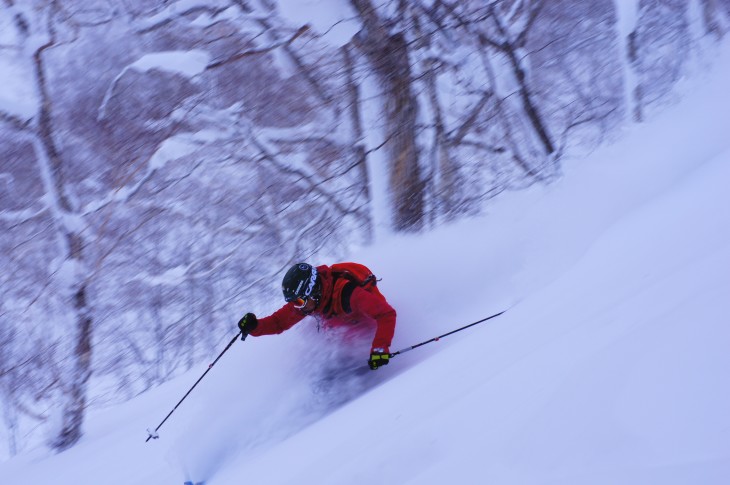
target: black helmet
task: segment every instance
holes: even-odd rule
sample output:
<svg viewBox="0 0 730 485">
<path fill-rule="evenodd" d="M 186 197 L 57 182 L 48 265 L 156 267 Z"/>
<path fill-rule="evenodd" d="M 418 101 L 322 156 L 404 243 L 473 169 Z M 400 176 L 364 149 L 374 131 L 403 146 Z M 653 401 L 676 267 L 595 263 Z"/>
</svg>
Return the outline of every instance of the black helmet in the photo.
<svg viewBox="0 0 730 485">
<path fill-rule="evenodd" d="M 305 303 L 310 299 L 318 301 L 321 295 L 321 280 L 315 267 L 305 263 L 297 263 L 288 270 L 283 279 L 282 286 L 284 297 L 287 302 L 293 302 L 300 299 Z"/>
</svg>

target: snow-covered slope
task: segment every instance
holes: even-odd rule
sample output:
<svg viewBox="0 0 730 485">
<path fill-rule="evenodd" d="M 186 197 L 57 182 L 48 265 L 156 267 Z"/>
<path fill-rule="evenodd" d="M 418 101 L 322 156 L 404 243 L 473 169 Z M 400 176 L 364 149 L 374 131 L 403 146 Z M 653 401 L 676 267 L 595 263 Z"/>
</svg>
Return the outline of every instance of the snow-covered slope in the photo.
<svg viewBox="0 0 730 485">
<path fill-rule="evenodd" d="M 282 336 L 253 338 L 234 346 L 164 426 L 159 440 L 145 444 L 145 427 L 154 427 L 203 371 L 203 367 L 130 402 L 91 414 L 83 442 L 55 457 L 40 449 L 0 465 L 2 483 L 16 485 L 50 483 L 122 485 L 167 484 L 206 480 L 208 485 L 251 483 L 370 484 L 381 481 L 400 484 L 460 483 L 533 484 L 730 484 L 730 326 L 730 192 L 730 102 L 725 92 L 730 70 L 728 54 L 710 80 L 662 119 L 631 131 L 622 142 L 569 165 L 560 183 L 502 197 L 485 217 L 445 227 L 423 236 L 393 237 L 351 256 L 370 265 L 382 279 L 382 289 L 400 313 L 394 351 L 508 308 L 501 317 L 396 358 L 388 367 L 360 378 L 347 371 L 322 388 L 321 373 L 337 351 L 329 336 L 304 323 Z M 355 396 L 345 405 L 333 404 L 340 394 Z M 235 332 L 232 321 L 231 335 L 221 335 L 221 349 Z"/>
</svg>

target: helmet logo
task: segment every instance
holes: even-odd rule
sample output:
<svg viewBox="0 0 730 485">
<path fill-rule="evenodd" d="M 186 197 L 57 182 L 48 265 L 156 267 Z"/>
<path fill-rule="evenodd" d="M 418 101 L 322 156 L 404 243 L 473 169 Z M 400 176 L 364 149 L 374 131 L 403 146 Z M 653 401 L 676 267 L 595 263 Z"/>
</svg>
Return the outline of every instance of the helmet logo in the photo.
<svg viewBox="0 0 730 485">
<path fill-rule="evenodd" d="M 316 268 L 312 266 L 311 268 L 312 272 L 311 276 L 309 280 L 309 284 L 304 294 L 304 296 L 309 296 L 312 292 L 314 288 L 316 282 L 317 276 L 317 270 Z"/>
</svg>

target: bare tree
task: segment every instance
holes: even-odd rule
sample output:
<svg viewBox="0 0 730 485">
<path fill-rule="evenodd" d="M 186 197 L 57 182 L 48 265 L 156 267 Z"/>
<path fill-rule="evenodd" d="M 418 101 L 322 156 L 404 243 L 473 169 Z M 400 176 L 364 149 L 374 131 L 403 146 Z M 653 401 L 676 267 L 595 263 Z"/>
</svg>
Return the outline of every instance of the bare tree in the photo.
<svg viewBox="0 0 730 485">
<path fill-rule="evenodd" d="M 688 3 L 682 0 L 671 0 L 660 2 L 641 0 L 639 4 L 638 21 L 636 29 L 631 35 L 629 40 L 630 44 L 631 60 L 638 79 L 634 94 L 635 100 L 635 108 L 634 117 L 636 121 L 643 121 L 652 108 L 663 103 L 670 93 L 671 89 L 682 76 L 682 69 L 687 61 L 690 48 L 688 17 Z M 665 55 L 668 50 L 672 55 Z"/>
<path fill-rule="evenodd" d="M 535 13 L 530 31 L 526 33 L 525 44 L 526 60 L 529 64 L 530 81 L 535 98 L 539 99 L 545 122 L 550 125 L 558 147 L 565 145 L 571 137 L 575 143 L 594 144 L 613 131 L 624 118 L 625 105 L 621 64 L 620 41 L 617 37 L 617 13 L 613 2 L 593 1 L 575 2 L 568 0 L 557 0 L 544 3 Z"/>
<path fill-rule="evenodd" d="M 409 58 L 409 49 L 406 34 L 397 30 L 393 32 L 388 25 L 390 20 L 379 13 L 370 0 L 350 0 L 360 17 L 364 29 L 355 37 L 358 48 L 365 53 L 376 74 L 382 88 L 385 120 L 385 146 L 388 151 L 389 175 L 389 186 L 392 197 L 393 215 L 393 225 L 396 230 L 415 231 L 422 229 L 424 225 L 424 182 L 420 166 L 416 131 L 418 106 L 412 86 L 411 62 Z"/>
<path fill-rule="evenodd" d="M 50 98 L 47 83 L 47 72 L 44 61 L 45 53 L 57 44 L 55 26 L 56 18 L 59 13 L 59 5 L 53 0 L 48 6 L 45 16 L 48 40 L 33 52 L 34 79 L 39 97 L 39 110 L 33 130 L 34 144 L 45 190 L 49 197 L 48 206 L 54 224 L 64 248 L 64 264 L 68 269 L 67 289 L 71 304 L 73 319 L 73 348 L 68 372 L 64 373 L 60 391 L 62 397 L 60 426 L 50 444 L 60 451 L 75 444 L 81 436 L 81 429 L 86 408 L 87 385 L 91 372 L 91 340 L 93 325 L 88 299 L 88 288 L 86 278 L 86 260 L 84 252 L 85 240 L 75 219 L 78 214 L 78 208 L 68 197 L 64 171 L 64 164 L 56 144 L 52 119 L 53 104 Z"/>
</svg>

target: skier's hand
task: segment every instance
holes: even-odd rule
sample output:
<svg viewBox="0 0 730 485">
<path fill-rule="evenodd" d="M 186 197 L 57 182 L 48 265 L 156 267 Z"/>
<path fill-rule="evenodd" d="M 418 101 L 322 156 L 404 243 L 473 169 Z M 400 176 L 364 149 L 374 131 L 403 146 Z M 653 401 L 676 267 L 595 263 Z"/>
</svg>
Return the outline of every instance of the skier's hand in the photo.
<svg viewBox="0 0 730 485">
<path fill-rule="evenodd" d="M 371 370 L 376 370 L 380 367 L 388 364 L 390 355 L 388 349 L 378 348 L 373 348 L 371 351 L 370 357 L 368 361 L 368 364 Z"/>
<path fill-rule="evenodd" d="M 238 326 L 242 333 L 242 339 L 245 339 L 251 331 L 255 330 L 258 324 L 258 321 L 256 315 L 252 313 L 247 313 L 242 317 L 238 323 Z"/>
</svg>

